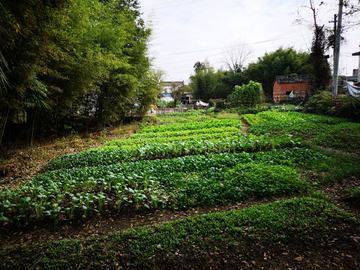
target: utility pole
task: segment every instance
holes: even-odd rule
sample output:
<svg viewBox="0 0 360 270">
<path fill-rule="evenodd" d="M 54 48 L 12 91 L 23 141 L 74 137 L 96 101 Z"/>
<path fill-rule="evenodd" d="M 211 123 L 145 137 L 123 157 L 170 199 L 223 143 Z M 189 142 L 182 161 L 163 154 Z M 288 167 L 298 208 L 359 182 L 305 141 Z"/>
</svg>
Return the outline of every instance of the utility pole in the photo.
<svg viewBox="0 0 360 270">
<path fill-rule="evenodd" d="M 334 23 L 334 27 L 333 42 L 332 40 L 333 44 L 332 42 L 333 48 L 333 53 L 335 56 L 335 41 L 336 37 L 337 21 L 337 14 L 334 14 L 334 21 L 329 21 L 329 23 Z"/>
<path fill-rule="evenodd" d="M 338 87 L 338 73 L 339 67 L 340 47 L 341 36 L 342 22 L 343 2 L 343 0 L 339 0 L 338 22 L 338 25 L 336 29 L 335 37 L 334 56 L 333 78 L 332 91 L 332 95 L 335 96 L 337 95 Z"/>
<path fill-rule="evenodd" d="M 357 85 L 360 85 L 360 50 L 359 52 L 353 53 L 352 56 L 359 56 L 359 61 L 357 73 L 356 79 Z"/>
</svg>

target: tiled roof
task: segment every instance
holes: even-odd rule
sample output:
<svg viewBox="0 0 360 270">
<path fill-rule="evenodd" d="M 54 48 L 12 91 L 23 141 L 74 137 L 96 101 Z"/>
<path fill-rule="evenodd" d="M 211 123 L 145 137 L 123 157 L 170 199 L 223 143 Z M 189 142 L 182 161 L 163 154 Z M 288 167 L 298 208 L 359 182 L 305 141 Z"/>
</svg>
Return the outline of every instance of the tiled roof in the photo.
<svg viewBox="0 0 360 270">
<path fill-rule="evenodd" d="M 279 75 L 275 77 L 276 81 L 278 84 L 291 83 L 305 83 L 310 81 L 310 76 L 305 74 L 302 74 L 298 75 Z"/>
</svg>

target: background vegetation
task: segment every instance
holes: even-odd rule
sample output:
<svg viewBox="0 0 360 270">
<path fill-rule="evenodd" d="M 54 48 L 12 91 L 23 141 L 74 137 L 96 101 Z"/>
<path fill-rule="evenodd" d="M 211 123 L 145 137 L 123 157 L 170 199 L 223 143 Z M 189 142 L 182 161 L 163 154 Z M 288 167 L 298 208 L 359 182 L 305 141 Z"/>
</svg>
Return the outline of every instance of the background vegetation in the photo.
<svg viewBox="0 0 360 270">
<path fill-rule="evenodd" d="M 238 64 L 236 69 L 231 69 L 227 71 L 221 70 L 216 71 L 211 67 L 209 63 L 204 63 L 196 66 L 194 75 L 190 77 L 190 85 L 196 99 L 200 99 L 206 102 L 211 98 L 216 99 L 226 99 L 234 90 L 236 85 L 241 86 L 250 82 L 250 80 L 261 83 L 265 93 L 270 101 L 272 98 L 273 85 L 276 75 L 309 74 L 311 70 L 311 65 L 308 53 L 302 52 L 298 52 L 291 47 L 289 48 L 281 48 L 271 53 L 267 53 L 262 57 L 260 57 L 256 63 L 250 63 L 247 68 L 239 64 Z"/>
</svg>

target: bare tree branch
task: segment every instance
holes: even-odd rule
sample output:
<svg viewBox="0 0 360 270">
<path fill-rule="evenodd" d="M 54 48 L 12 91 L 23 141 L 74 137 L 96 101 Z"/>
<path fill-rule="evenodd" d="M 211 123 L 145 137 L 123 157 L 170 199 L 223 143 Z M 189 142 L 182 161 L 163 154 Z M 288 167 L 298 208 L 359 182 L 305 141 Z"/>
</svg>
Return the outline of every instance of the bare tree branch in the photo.
<svg viewBox="0 0 360 270">
<path fill-rule="evenodd" d="M 227 68 L 231 70 L 235 73 L 240 71 L 244 68 L 245 64 L 252 52 L 252 51 L 245 42 L 239 41 L 231 45 L 224 50 L 223 62 L 226 64 Z"/>
</svg>

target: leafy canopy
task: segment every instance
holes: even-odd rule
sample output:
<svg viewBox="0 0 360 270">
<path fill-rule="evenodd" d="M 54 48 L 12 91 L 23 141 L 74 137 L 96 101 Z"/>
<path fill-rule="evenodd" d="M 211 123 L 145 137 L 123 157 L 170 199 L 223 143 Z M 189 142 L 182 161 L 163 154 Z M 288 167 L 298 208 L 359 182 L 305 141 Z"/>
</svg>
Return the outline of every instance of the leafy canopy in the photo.
<svg viewBox="0 0 360 270">
<path fill-rule="evenodd" d="M 247 85 L 237 86 L 235 86 L 235 89 L 233 93 L 228 96 L 228 101 L 230 101 L 232 107 L 255 107 L 255 106 L 263 104 L 264 100 L 264 95 L 263 91 L 262 86 L 261 84 L 253 81 L 250 81 Z"/>
</svg>

